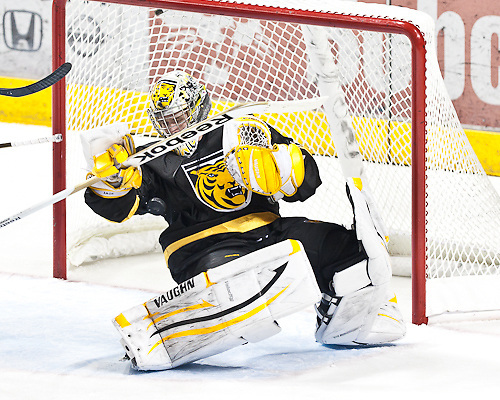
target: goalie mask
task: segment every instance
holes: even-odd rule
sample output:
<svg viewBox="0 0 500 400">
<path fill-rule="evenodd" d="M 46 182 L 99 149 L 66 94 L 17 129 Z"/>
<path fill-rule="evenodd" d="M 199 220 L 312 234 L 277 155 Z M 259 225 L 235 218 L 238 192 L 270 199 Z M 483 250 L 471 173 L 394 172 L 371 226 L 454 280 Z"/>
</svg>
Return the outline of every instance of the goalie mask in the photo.
<svg viewBox="0 0 500 400">
<path fill-rule="evenodd" d="M 168 137 L 201 121 L 206 119 L 211 108 L 211 102 L 210 97 L 204 85 L 198 82 L 190 75 L 182 71 L 175 71 L 168 73 L 154 84 L 150 91 L 150 97 L 151 101 L 150 106 L 147 110 L 147 114 L 158 133 L 163 137 Z M 184 144 L 174 151 L 181 156 L 188 157 L 192 155 L 197 147 L 198 139 Z"/>
</svg>

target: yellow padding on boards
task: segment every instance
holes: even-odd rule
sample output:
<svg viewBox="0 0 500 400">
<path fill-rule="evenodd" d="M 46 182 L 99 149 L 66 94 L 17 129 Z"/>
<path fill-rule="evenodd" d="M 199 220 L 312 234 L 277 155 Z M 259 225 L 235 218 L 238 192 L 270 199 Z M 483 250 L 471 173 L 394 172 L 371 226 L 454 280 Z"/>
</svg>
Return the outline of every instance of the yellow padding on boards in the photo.
<svg viewBox="0 0 500 400">
<path fill-rule="evenodd" d="M 27 96 L 19 97 L 0 96 L 0 121 L 5 122 L 32 125 L 51 126 L 51 113 L 52 107 L 51 88 L 49 88 Z M 0 77 L 0 88 L 14 88 L 27 86 L 37 81 L 24 79 Z"/>
<path fill-rule="evenodd" d="M 73 84 L 67 85 L 67 99 L 70 106 L 70 110 L 78 110 L 78 112 L 73 114 L 73 118 L 75 126 L 73 128 L 79 130 L 86 130 L 95 127 L 95 118 L 99 118 L 99 125 L 111 124 L 115 122 L 127 122 L 132 132 L 137 133 L 148 133 L 154 130 L 145 111 L 149 104 L 147 93 L 128 90 L 124 90 L 107 87 L 88 86 Z"/>
<path fill-rule="evenodd" d="M 500 132 L 493 132 L 472 130 L 466 129 L 465 132 L 469 140 L 485 171 L 489 175 L 500 176 Z"/>
</svg>

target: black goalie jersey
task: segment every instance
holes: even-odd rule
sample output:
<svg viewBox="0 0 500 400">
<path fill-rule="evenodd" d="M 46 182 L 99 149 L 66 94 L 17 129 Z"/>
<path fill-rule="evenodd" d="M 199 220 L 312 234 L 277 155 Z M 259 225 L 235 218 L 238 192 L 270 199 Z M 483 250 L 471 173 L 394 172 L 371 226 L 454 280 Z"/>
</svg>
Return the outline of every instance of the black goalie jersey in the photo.
<svg viewBox="0 0 500 400">
<path fill-rule="evenodd" d="M 173 277 L 178 283 L 218 263 L 230 261 L 231 255 L 237 256 L 245 254 L 255 249 L 251 242 L 258 242 L 266 232 L 262 228 L 271 224 L 279 218 L 279 205 L 268 197 L 251 192 L 237 184 L 225 167 L 222 145 L 223 126 L 201 138 L 195 153 L 189 158 L 179 156 L 172 152 L 151 161 L 141 167 L 143 176 L 141 188 L 132 190 L 122 197 L 111 199 L 102 198 L 88 188 L 85 194 L 85 200 L 94 212 L 111 221 L 121 222 L 136 214 L 161 214 L 170 225 L 160 236 L 160 242 Z M 315 161 L 307 151 L 303 150 L 306 175 L 304 182 L 293 197 L 285 197 L 284 201 L 303 201 L 312 195 L 321 182 Z M 273 143 L 289 143 L 290 139 L 284 137 L 271 127 Z"/>
</svg>

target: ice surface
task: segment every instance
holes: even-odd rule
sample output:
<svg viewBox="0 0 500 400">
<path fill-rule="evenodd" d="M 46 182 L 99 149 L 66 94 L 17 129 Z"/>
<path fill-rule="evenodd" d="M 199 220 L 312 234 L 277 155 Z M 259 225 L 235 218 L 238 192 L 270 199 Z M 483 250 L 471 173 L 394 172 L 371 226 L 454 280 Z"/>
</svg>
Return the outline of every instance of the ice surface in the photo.
<svg viewBox="0 0 500 400">
<path fill-rule="evenodd" d="M 500 321 L 495 319 L 454 321 L 426 326 L 411 326 L 410 278 L 394 278 L 394 288 L 408 325 L 408 336 L 393 345 L 360 349 L 333 349 L 314 342 L 314 310 L 306 310 L 279 321 L 283 330 L 280 334 L 257 344 L 250 344 L 171 371 L 141 373 L 131 370 L 129 362 L 121 360 L 123 352 L 111 320 L 122 311 L 145 301 L 173 284 L 160 253 L 99 262 L 69 270 L 68 281 L 52 279 L 51 207 L 0 230 L 0 399 L 5 400 L 141 399 L 148 398 L 185 399 L 374 399 L 452 398 L 470 396 L 477 398 L 495 398 L 500 391 Z M 41 144 L 27 147 L 1 149 L 2 190 L 0 220 L 51 196 L 51 146 Z M 0 142 L 51 135 L 50 129 L 12 124 L 0 124 Z"/>
</svg>

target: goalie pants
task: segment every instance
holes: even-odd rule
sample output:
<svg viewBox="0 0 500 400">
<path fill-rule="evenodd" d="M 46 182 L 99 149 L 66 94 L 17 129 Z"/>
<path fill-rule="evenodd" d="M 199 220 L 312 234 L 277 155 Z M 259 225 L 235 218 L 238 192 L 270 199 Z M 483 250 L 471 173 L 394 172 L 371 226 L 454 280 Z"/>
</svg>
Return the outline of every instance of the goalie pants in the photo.
<svg viewBox="0 0 500 400">
<path fill-rule="evenodd" d="M 169 257 L 169 267 L 173 278 L 178 284 L 200 273 L 228 262 L 236 258 L 287 239 L 294 239 L 300 241 L 303 245 L 313 269 L 319 287 L 322 292 L 334 295 L 331 283 L 333 274 L 368 258 L 361 244 L 357 239 L 355 231 L 333 223 L 315 221 L 300 217 L 290 217 L 288 218 L 279 218 L 267 225 L 242 233 L 234 232 L 214 235 L 188 244 L 177 250 Z"/>
</svg>

